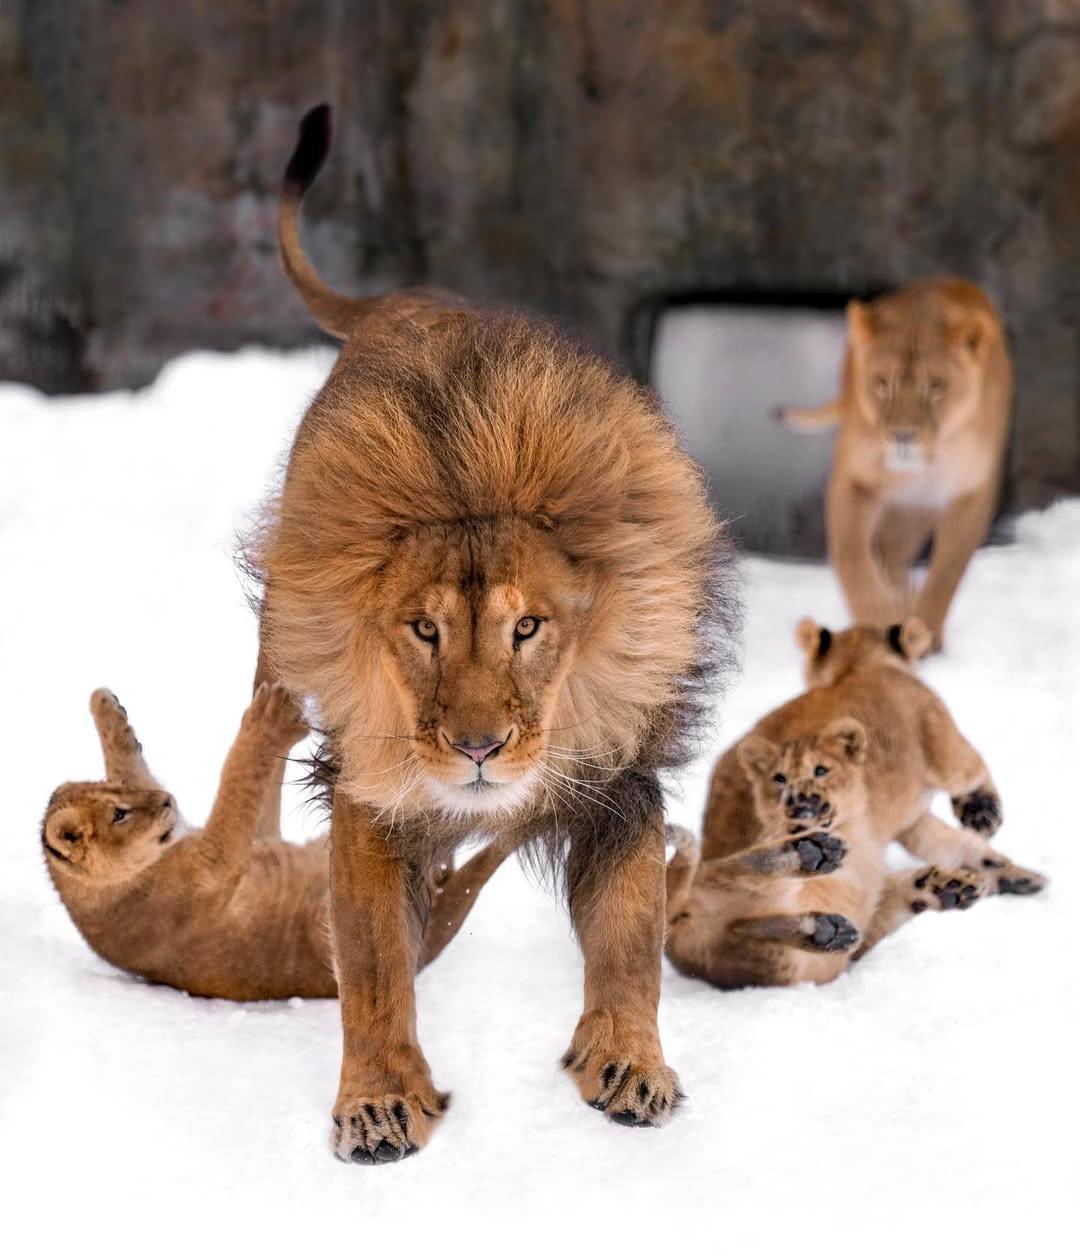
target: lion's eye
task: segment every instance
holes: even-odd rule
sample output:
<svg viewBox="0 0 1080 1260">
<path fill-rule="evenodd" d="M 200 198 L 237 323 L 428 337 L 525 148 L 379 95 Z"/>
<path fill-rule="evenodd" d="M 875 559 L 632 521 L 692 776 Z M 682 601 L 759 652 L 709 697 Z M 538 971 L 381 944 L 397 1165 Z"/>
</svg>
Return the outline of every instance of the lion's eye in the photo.
<svg viewBox="0 0 1080 1260">
<path fill-rule="evenodd" d="M 125 822 L 131 811 L 128 808 L 117 807 L 114 809 L 113 820 L 113 824 Z"/>
<path fill-rule="evenodd" d="M 815 768 L 814 773 L 815 777 L 822 778 L 826 776 L 829 772 L 827 767 L 819 764 Z"/>
<path fill-rule="evenodd" d="M 941 397 L 946 393 L 948 384 L 944 377 L 934 377 L 929 380 L 928 385 L 929 393 L 935 397 Z"/>
<path fill-rule="evenodd" d="M 787 783 L 787 777 L 782 773 L 776 773 L 773 777 L 774 782 L 782 785 Z"/>
<path fill-rule="evenodd" d="M 433 621 L 426 619 L 420 619 L 411 623 L 412 628 L 417 637 L 427 643 L 437 643 L 439 634 L 437 625 Z"/>
<path fill-rule="evenodd" d="M 528 639 L 532 637 L 537 633 L 540 623 L 540 619 L 530 616 L 526 616 L 517 621 L 514 632 L 515 641 L 520 642 Z"/>
<path fill-rule="evenodd" d="M 872 387 L 875 393 L 880 396 L 884 396 L 888 391 L 888 380 L 885 375 L 878 373 L 873 376 L 872 381 Z"/>
</svg>

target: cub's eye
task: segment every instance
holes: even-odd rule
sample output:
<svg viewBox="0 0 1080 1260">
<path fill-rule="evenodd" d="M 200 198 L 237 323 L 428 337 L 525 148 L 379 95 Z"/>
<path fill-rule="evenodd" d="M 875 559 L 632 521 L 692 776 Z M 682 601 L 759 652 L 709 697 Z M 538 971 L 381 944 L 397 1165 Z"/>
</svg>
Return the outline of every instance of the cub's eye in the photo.
<svg viewBox="0 0 1080 1260">
<path fill-rule="evenodd" d="M 782 773 L 776 773 L 773 777 L 773 781 L 778 784 L 782 785 L 787 783 L 787 777 Z"/>
<path fill-rule="evenodd" d="M 530 616 L 526 616 L 517 621 L 514 631 L 514 637 L 516 642 L 520 642 L 528 639 L 532 637 L 537 633 L 540 623 L 540 619 Z"/>
<path fill-rule="evenodd" d="M 437 643 L 439 634 L 437 625 L 433 621 L 426 619 L 420 619 L 411 623 L 412 628 L 417 637 L 423 641 L 429 643 Z"/>
<path fill-rule="evenodd" d="M 815 777 L 822 778 L 826 776 L 829 772 L 827 767 L 819 764 L 815 768 L 814 773 Z"/>
<path fill-rule="evenodd" d="M 942 397 L 947 391 L 948 383 L 945 378 L 939 377 L 932 377 L 928 383 L 928 390 L 931 396 L 936 397 Z"/>
<path fill-rule="evenodd" d="M 873 392 L 879 396 L 884 396 L 888 391 L 888 380 L 885 375 L 878 373 L 873 376 L 871 381 Z"/>
<path fill-rule="evenodd" d="M 112 820 L 114 824 L 125 822 L 131 811 L 126 808 L 118 807 L 114 809 L 113 819 Z"/>
</svg>

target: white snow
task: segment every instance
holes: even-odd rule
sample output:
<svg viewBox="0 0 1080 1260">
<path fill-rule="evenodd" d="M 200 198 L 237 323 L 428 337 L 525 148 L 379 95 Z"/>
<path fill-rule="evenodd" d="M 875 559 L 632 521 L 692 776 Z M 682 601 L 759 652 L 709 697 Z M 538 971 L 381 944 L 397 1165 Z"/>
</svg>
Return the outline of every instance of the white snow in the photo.
<svg viewBox="0 0 1080 1260">
<path fill-rule="evenodd" d="M 463 934 L 418 983 L 422 1042 L 440 1087 L 455 1090 L 455 1103 L 427 1151 L 402 1165 L 376 1169 L 337 1164 L 327 1146 L 340 1043 L 336 1003 L 299 1001 L 243 1007 L 150 987 L 100 962 L 78 937 L 46 880 L 37 840 L 41 810 L 59 781 L 101 774 L 87 700 L 94 686 L 110 685 L 126 703 L 153 764 L 194 820 L 206 816 L 222 758 L 247 700 L 255 652 L 255 629 L 232 558 L 235 536 L 270 483 L 304 405 L 326 374 L 328 353 L 191 355 L 173 364 L 147 392 L 49 401 L 20 386 L 0 386 L 0 646 L 6 707 L 0 727 L 0 1181 L 7 1254 L 221 1254 L 242 1241 L 243 1254 L 425 1252 L 575 1256 L 597 1246 L 609 1257 L 683 1245 L 726 1256 L 942 1254 L 993 1245 L 1058 1256 L 1068 1247 L 1076 1187 L 1078 861 L 1080 501 L 1022 519 L 1016 544 L 979 553 L 953 611 L 947 654 L 924 667 L 992 768 L 1006 805 L 1000 848 L 1054 878 L 1043 897 L 996 899 L 966 914 L 923 916 L 830 987 L 721 994 L 666 970 L 661 1020 L 665 1049 L 690 1095 L 686 1107 L 664 1131 L 621 1130 L 585 1108 L 556 1065 L 579 1012 L 582 967 L 566 918 L 550 895 L 509 864 L 485 891 Z M 724 744 L 800 686 L 792 626 L 805 612 L 837 627 L 844 621 L 834 580 L 823 567 L 748 559 L 744 671 L 722 706 Z M 674 819 L 697 825 L 707 769 L 704 761 L 670 805 Z M 321 825 L 292 795 L 285 831 L 299 839 Z"/>
</svg>

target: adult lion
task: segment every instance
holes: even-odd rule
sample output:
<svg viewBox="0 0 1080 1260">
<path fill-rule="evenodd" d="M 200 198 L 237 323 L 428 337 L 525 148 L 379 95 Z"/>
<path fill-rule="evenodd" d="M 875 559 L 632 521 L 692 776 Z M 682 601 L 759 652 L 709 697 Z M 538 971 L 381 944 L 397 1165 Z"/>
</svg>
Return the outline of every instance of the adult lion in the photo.
<svg viewBox="0 0 1080 1260">
<path fill-rule="evenodd" d="M 722 644 L 725 549 L 695 465 L 682 453 L 655 397 L 541 323 L 473 310 L 452 295 L 420 290 L 369 300 L 347 300 L 326 288 L 302 253 L 297 227 L 300 198 L 322 165 L 329 143 L 329 109 L 323 105 L 307 115 L 283 184 L 278 236 L 285 269 L 323 328 L 346 340 L 339 360 L 303 420 L 257 556 L 267 584 L 261 624 L 263 668 L 316 704 L 334 767 L 330 908 L 344 1032 L 344 1054 L 332 1134 L 336 1155 L 360 1163 L 395 1161 L 426 1144 L 446 1105 L 417 1042 L 413 981 L 427 908 L 428 872 L 476 828 L 522 844 L 539 840 L 564 861 L 569 905 L 585 959 L 584 1010 L 563 1061 L 587 1102 L 621 1124 L 662 1122 L 681 1098 L 677 1076 L 664 1062 L 656 1022 L 664 925 L 664 833 L 658 771 L 684 761 Z"/>
<path fill-rule="evenodd" d="M 1012 373 L 1002 321 L 989 297 L 978 287 L 958 278 L 938 277 L 911 283 L 868 304 L 852 301 L 847 308 L 848 340 L 840 399 L 818 410 L 789 410 L 780 414 L 792 427 L 814 431 L 839 425 L 826 501 L 826 520 L 830 555 L 854 621 L 883 628 L 914 612 L 930 630 L 934 647 L 941 647 L 946 613 L 973 552 L 983 542 L 997 504 L 1012 401 Z M 912 590 L 909 570 L 932 541 L 930 568 L 918 593 Z"/>
</svg>

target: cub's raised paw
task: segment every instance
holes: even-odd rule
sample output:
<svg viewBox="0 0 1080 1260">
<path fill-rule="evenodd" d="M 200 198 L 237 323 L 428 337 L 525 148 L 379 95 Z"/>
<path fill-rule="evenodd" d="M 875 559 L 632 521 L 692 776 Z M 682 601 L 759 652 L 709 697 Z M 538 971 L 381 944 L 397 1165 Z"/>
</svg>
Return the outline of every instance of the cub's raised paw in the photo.
<svg viewBox="0 0 1080 1260">
<path fill-rule="evenodd" d="M 806 917 L 811 921 L 807 924 L 807 948 L 824 952 L 843 952 L 853 949 L 859 940 L 859 933 L 855 926 L 844 916 L 839 914 L 817 912 Z"/>
<path fill-rule="evenodd" d="M 379 1164 L 396 1162 L 415 1154 L 427 1143 L 435 1126 L 449 1105 L 449 1095 L 431 1090 L 424 1094 L 390 1095 L 379 1098 L 347 1097 L 339 1100 L 334 1110 L 331 1143 L 334 1154 L 343 1161 L 361 1164 Z"/>
<path fill-rule="evenodd" d="M 928 909 L 936 910 L 967 909 L 989 891 L 989 881 L 985 875 L 970 869 L 943 870 L 936 867 L 928 867 L 916 873 L 913 878 L 914 894 L 910 909 L 915 913 L 920 913 Z"/>
<path fill-rule="evenodd" d="M 789 843 L 799 861 L 801 874 L 821 875 L 832 873 L 840 867 L 847 853 L 847 846 L 841 838 L 824 832 L 820 832 Z"/>
<path fill-rule="evenodd" d="M 1000 799 L 996 794 L 978 789 L 972 793 L 952 799 L 952 807 L 955 815 L 963 827 L 974 831 L 981 835 L 992 836 L 1002 824 L 1002 809 Z"/>
<path fill-rule="evenodd" d="M 305 737 L 308 729 L 294 700 L 283 684 L 263 682 L 257 687 L 242 721 L 242 730 L 270 738 L 279 743 L 291 745 Z"/>
<path fill-rule="evenodd" d="M 129 722 L 127 711 L 113 692 L 106 688 L 99 688 L 92 693 L 90 702 L 91 714 L 102 737 L 112 745 L 122 748 L 126 751 L 141 752 L 141 746 Z"/>
</svg>

